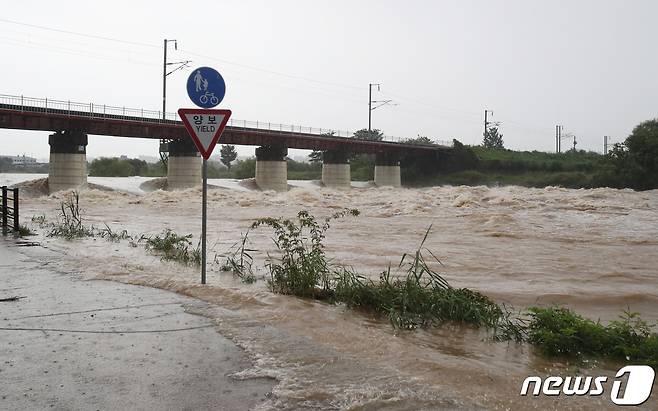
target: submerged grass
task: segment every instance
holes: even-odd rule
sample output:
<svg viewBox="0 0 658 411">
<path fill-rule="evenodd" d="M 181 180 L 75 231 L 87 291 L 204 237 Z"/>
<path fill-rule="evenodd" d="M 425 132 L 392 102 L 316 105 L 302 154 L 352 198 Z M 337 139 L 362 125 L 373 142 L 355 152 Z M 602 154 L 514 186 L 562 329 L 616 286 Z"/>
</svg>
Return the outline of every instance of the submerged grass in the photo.
<svg viewBox="0 0 658 411">
<path fill-rule="evenodd" d="M 60 203 L 60 213 L 58 221 L 52 224 L 52 227 L 47 236 L 52 237 L 62 237 L 68 240 L 72 240 L 76 238 L 87 237 L 94 237 L 94 226 L 86 226 L 83 222 L 79 201 L 79 193 L 75 191 Z"/>
<path fill-rule="evenodd" d="M 527 326 L 527 341 L 536 346 L 545 354 L 549 356 L 580 357 L 584 356 L 601 357 L 658 367 L 658 335 L 651 332 L 652 327 L 642 320 L 636 312 L 624 311 L 620 318 L 606 326 L 585 318 L 566 308 L 556 307 L 543 308 L 539 307 L 530 307 L 529 312 L 530 320 Z"/>
<path fill-rule="evenodd" d="M 201 262 L 201 255 L 199 247 L 192 248 L 192 244 L 189 239 L 192 237 L 192 234 L 184 235 L 180 235 L 167 228 L 161 235 L 150 236 L 146 238 L 146 249 L 160 255 L 163 260 L 167 260 L 176 261 L 184 264 L 200 266 Z"/>
<path fill-rule="evenodd" d="M 392 276 L 390 267 L 380 275 L 379 281 L 375 282 L 357 274 L 353 270 L 343 269 L 339 271 L 335 284 L 335 300 L 351 307 L 357 307 L 387 315 L 394 327 L 408 329 L 424 326 L 438 325 L 448 321 L 460 322 L 476 326 L 494 327 L 503 315 L 502 309 L 493 301 L 482 294 L 466 288 L 454 288 L 438 273 L 431 268 L 426 261 L 422 251 L 431 229 L 430 225 L 418 249 L 414 254 L 404 254 L 398 266 L 402 270 L 406 270 L 406 275 L 399 277 Z M 442 264 L 429 250 L 425 249 L 437 263 Z"/>
<path fill-rule="evenodd" d="M 262 218 L 255 221 L 250 228 L 254 229 L 263 226 L 268 226 L 274 230 L 273 242 L 281 253 L 281 257 L 278 261 L 271 257 L 267 266 L 270 272 L 269 286 L 273 292 L 310 298 L 323 299 L 330 299 L 333 295 L 331 268 L 325 255 L 323 241 L 331 221 L 349 215 L 355 216 L 359 215 L 359 211 L 354 209 L 338 212 L 325 219 L 321 225 L 316 218 L 306 211 L 300 211 L 297 216 L 297 221 L 280 218 Z"/>
<path fill-rule="evenodd" d="M 253 258 L 250 253 L 258 250 L 256 250 L 247 248 L 249 229 L 247 231 L 240 241 L 236 243 L 230 248 L 230 252 L 223 263 L 220 268 L 223 271 L 230 271 L 243 282 L 249 284 L 253 283 L 257 280 L 252 268 L 253 264 Z"/>
<path fill-rule="evenodd" d="M 617 320 L 606 326 L 582 317 L 569 309 L 556 307 L 549 308 L 531 307 L 524 313 L 515 313 L 509 308 L 498 304 L 485 295 L 467 288 L 454 288 L 430 266 L 430 262 L 442 265 L 438 258 L 424 246 L 431 229 L 431 225 L 414 254 L 404 254 L 397 267 L 404 275 L 394 275 L 390 266 L 381 273 L 378 282 L 361 275 L 350 268 L 332 265 L 328 262 L 322 243 L 331 220 L 348 214 L 359 215 L 358 210 L 346 210 L 328 217 L 321 226 L 306 210 L 298 213 L 297 220 L 266 218 L 257 220 L 251 227 L 267 226 L 274 229 L 273 241 L 281 253 L 281 259 L 271 259 L 267 266 L 270 271 L 269 285 L 273 292 L 323 300 L 387 316 L 392 325 L 399 329 L 441 325 L 446 322 L 455 322 L 492 330 L 496 341 L 526 342 L 536 347 L 546 356 L 585 357 L 608 358 L 625 362 L 642 363 L 658 367 L 658 337 L 638 314 L 627 311 Z M 431 256 L 429 264 L 424 255 Z"/>
</svg>

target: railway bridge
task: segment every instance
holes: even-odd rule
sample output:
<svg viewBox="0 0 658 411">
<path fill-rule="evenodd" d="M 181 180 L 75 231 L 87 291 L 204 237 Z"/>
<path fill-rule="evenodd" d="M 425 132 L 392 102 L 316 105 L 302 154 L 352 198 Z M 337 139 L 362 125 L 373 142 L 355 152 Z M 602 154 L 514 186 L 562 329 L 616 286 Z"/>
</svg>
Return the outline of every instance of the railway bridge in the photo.
<svg viewBox="0 0 658 411">
<path fill-rule="evenodd" d="M 19 96 L 0 95 L 0 128 L 50 132 L 49 187 L 51 192 L 76 187 L 86 183 L 86 149 L 89 134 L 130 138 L 143 138 L 167 141 L 160 149 L 169 152 L 167 179 L 169 189 L 188 188 L 201 183 L 201 159 L 192 141 L 177 114 L 96 104 L 34 98 Z M 376 155 L 374 181 L 377 186 L 400 186 L 400 157 L 402 153 L 436 154 L 450 150 L 448 145 L 412 144 L 401 141 L 375 141 L 356 139 L 348 132 L 334 130 L 231 119 L 221 137 L 221 144 L 247 145 L 256 146 L 256 184 L 263 190 L 285 191 L 287 187 L 287 164 L 285 160 L 289 148 L 317 150 L 323 151 L 322 182 L 327 186 L 339 188 L 350 188 L 349 153 L 371 153 Z"/>
</svg>

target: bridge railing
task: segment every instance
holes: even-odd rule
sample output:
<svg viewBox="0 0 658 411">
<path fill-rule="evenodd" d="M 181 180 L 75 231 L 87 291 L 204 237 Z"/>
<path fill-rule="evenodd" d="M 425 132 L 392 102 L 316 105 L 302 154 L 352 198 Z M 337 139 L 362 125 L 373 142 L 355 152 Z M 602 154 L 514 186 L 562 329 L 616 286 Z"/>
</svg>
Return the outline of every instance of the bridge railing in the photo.
<svg viewBox="0 0 658 411">
<path fill-rule="evenodd" d="M 172 112 L 166 112 L 163 117 L 162 111 L 148 110 L 113 106 L 102 104 L 73 102 L 52 99 L 0 94 L 0 104 L 10 106 L 16 110 L 62 114 L 78 117 L 117 119 L 140 122 L 146 120 L 150 123 L 176 123 L 180 121 L 178 113 Z M 283 124 L 270 122 L 230 119 L 228 125 L 237 128 L 253 129 L 297 133 L 303 133 L 319 135 L 325 134 L 340 137 L 348 138 L 353 137 L 353 132 L 346 130 L 327 129 L 307 126 Z M 405 142 L 407 138 L 384 136 L 383 140 L 393 142 Z M 435 144 L 451 146 L 452 142 L 434 141 Z"/>
</svg>

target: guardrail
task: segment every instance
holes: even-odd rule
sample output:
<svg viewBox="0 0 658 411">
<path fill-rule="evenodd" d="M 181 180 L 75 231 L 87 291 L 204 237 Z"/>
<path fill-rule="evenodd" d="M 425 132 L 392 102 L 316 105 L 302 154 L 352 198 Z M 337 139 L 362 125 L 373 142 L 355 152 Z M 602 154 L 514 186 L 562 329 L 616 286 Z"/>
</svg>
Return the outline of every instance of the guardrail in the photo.
<svg viewBox="0 0 658 411">
<path fill-rule="evenodd" d="M 0 104 L 12 106 L 21 111 L 52 113 L 61 114 L 62 112 L 70 116 L 79 117 L 118 119 L 130 121 L 138 121 L 147 119 L 151 123 L 160 123 L 164 124 L 179 123 L 180 119 L 177 113 L 167 112 L 158 111 L 114 106 L 91 103 L 83 103 L 50 99 L 0 94 Z M 305 126 L 235 119 L 229 119 L 228 126 L 239 128 L 322 135 L 323 134 L 347 138 L 353 137 L 353 132 L 346 130 L 327 129 Z M 409 139 L 405 138 L 384 135 L 383 141 L 394 142 L 404 142 Z M 435 144 L 447 146 L 452 146 L 452 142 L 435 140 Z"/>
<path fill-rule="evenodd" d="M 18 233 L 20 228 L 19 221 L 19 189 L 17 188 L 9 189 L 6 185 L 1 187 L 2 204 L 1 215 L 2 233 L 5 234 L 10 227 L 16 233 Z M 10 199 L 12 203 L 12 206 L 8 206 Z M 13 197 L 9 197 L 9 193 L 12 193 Z M 9 220 L 13 223 L 9 226 Z"/>
</svg>

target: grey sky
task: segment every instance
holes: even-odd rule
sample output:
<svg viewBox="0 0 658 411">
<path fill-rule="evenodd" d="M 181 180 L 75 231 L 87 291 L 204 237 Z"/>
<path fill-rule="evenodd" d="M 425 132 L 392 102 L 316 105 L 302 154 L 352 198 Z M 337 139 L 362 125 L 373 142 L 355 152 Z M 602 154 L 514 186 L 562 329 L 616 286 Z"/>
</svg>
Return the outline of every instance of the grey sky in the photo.
<svg viewBox="0 0 658 411">
<path fill-rule="evenodd" d="M 624 139 L 638 122 L 658 116 L 658 55 L 656 51 L 658 2 L 654 1 L 190 1 L 115 1 L 108 3 L 85 1 L 25 1 L 3 3 L 0 19 L 0 93 L 159 110 L 161 106 L 162 42 L 164 37 L 178 39 L 179 51 L 170 50 L 170 60 L 193 60 L 192 66 L 209 65 L 221 71 L 227 83 L 227 95 L 221 107 L 233 109 L 233 118 L 348 130 L 367 127 L 368 82 L 382 83 L 381 93 L 373 93 L 376 100 L 392 99 L 399 105 L 381 107 L 373 112 L 373 126 L 392 136 L 411 137 L 425 135 L 438 140 L 458 139 L 468 144 L 481 142 L 483 109 L 493 110 L 508 148 L 553 151 L 555 123 L 578 136 L 578 148 L 601 151 L 603 135 L 611 135 L 614 142 Z M 0 154 L 32 154 L 45 159 L 48 154 L 47 133 L 0 130 Z M 157 155 L 156 141 L 91 136 L 88 155 Z M 169 75 L 168 111 L 192 106 L 184 91 L 189 70 Z M 146 44 L 140 45 L 108 41 L 13 24 L 6 20 Z M 241 154 L 253 153 L 253 148 L 242 148 Z"/>
</svg>

